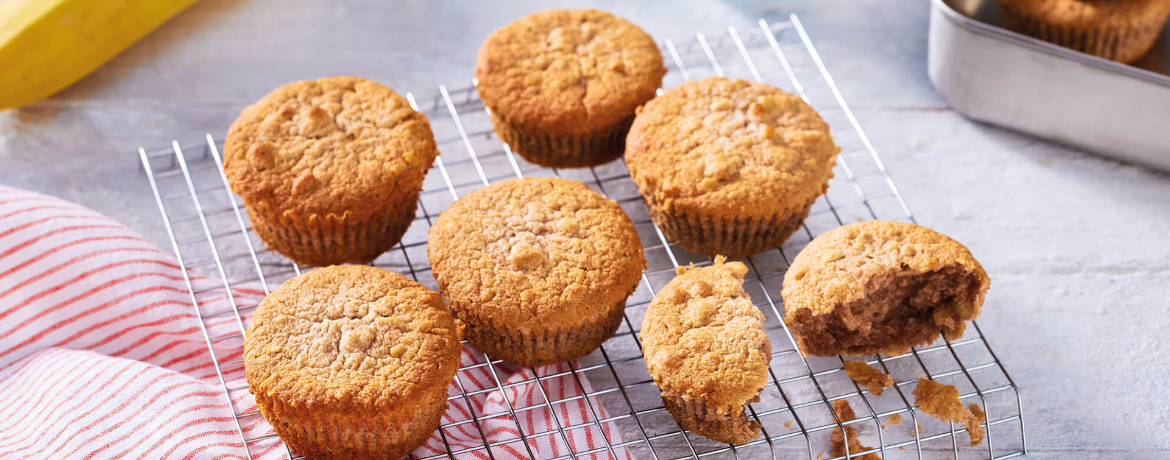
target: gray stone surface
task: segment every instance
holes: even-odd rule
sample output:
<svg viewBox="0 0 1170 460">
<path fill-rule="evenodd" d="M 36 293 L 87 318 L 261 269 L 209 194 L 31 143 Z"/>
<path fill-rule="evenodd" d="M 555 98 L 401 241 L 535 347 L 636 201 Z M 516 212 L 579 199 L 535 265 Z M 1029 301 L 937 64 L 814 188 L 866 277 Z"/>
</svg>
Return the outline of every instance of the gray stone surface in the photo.
<svg viewBox="0 0 1170 460">
<path fill-rule="evenodd" d="M 696 31 L 722 31 L 727 24 L 751 28 L 758 17 L 781 20 L 797 12 L 919 221 L 965 242 L 987 269 L 993 281 L 980 326 L 1023 391 L 1030 446 L 1034 458 L 1164 458 L 1170 454 L 1170 412 L 1163 403 L 1170 394 L 1165 378 L 1170 367 L 1164 332 L 1170 325 L 1170 178 L 1163 174 L 1094 157 L 967 120 L 947 107 L 933 91 L 925 72 L 928 1 L 735 1 L 688 0 L 680 2 L 556 2 L 574 6 L 599 6 L 637 22 L 658 38 L 688 37 Z M 0 183 L 54 195 L 88 206 L 122 221 L 165 248 L 170 247 L 135 153 L 138 147 L 165 149 L 172 139 L 197 143 L 207 131 L 221 136 L 240 109 L 274 87 L 293 80 L 339 74 L 362 75 L 400 90 L 431 91 L 438 82 L 461 87 L 471 77 L 477 45 L 490 31 L 523 14 L 550 6 L 548 2 L 336 2 L 301 0 L 204 0 L 75 86 L 52 99 L 0 114 Z"/>
</svg>

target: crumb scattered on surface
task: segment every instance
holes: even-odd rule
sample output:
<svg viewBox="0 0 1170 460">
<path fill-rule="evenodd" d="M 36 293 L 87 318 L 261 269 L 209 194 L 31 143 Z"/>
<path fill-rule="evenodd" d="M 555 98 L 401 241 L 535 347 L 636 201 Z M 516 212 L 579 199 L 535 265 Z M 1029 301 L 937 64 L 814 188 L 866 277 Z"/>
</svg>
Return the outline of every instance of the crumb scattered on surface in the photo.
<svg viewBox="0 0 1170 460">
<path fill-rule="evenodd" d="M 842 423 L 856 419 L 856 414 L 847 400 L 841 399 L 832 402 L 832 408 L 834 412 Z"/>
<path fill-rule="evenodd" d="M 974 403 L 968 404 L 968 408 L 977 420 L 982 421 L 986 421 L 986 415 L 982 408 Z"/>
<path fill-rule="evenodd" d="M 864 361 L 845 361 L 844 366 L 846 373 L 855 383 L 865 386 L 870 393 L 876 396 L 881 396 L 884 388 L 892 387 L 894 383 L 892 376 L 881 372 Z"/>
<path fill-rule="evenodd" d="M 977 404 L 971 403 L 967 408 L 972 415 L 964 422 L 971 438 L 970 445 L 973 446 L 980 444 L 985 436 L 985 432 L 980 424 L 986 420 L 986 415 L 982 409 Z"/>
<path fill-rule="evenodd" d="M 846 439 L 848 444 L 848 450 L 849 454 L 855 454 L 873 448 L 861 445 L 857 435 L 858 429 L 852 426 L 844 426 L 845 435 L 843 437 L 841 430 L 833 430 L 830 434 L 830 454 L 836 457 L 844 456 L 846 452 Z M 848 401 L 844 399 L 833 401 L 832 406 L 834 412 L 841 423 L 851 421 L 855 419 L 856 415 Z M 881 460 L 881 458 L 874 453 L 870 453 L 862 456 L 852 457 L 861 460 Z"/>
<path fill-rule="evenodd" d="M 822 450 L 817 454 L 816 459 L 820 459 L 824 454 L 825 452 Z"/>
<path fill-rule="evenodd" d="M 792 422 L 790 421 L 789 421 L 784 424 L 785 428 L 790 428 L 792 426 Z"/>
<path fill-rule="evenodd" d="M 915 402 L 923 412 L 943 421 L 962 423 L 966 425 L 970 438 L 970 446 L 980 445 L 985 435 L 981 424 L 981 417 L 969 409 L 963 406 L 959 398 L 959 390 L 953 385 L 946 385 L 920 376 L 916 387 L 913 392 Z M 983 415 L 980 408 L 978 414 Z"/>
<path fill-rule="evenodd" d="M 887 423 L 893 425 L 897 425 L 901 423 L 903 418 L 901 414 L 896 413 L 891 415 L 887 418 Z"/>
</svg>

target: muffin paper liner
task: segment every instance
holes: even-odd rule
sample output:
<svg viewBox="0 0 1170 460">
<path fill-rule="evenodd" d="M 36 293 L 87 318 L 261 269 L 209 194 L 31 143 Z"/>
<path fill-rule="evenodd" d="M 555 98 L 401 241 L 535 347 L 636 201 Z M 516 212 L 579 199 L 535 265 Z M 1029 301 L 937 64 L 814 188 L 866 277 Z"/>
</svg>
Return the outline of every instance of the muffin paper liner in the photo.
<svg viewBox="0 0 1170 460">
<path fill-rule="evenodd" d="M 1123 63 L 1128 63 L 1138 60 L 1146 54 L 1156 41 L 1166 22 L 1166 17 L 1146 17 L 1123 26 L 1113 27 L 1105 26 L 1090 28 L 1083 28 L 1051 24 L 1039 18 L 1031 17 L 1004 4 L 1002 8 L 1004 24 L 1007 29 L 1061 46 L 1103 58 Z"/>
<path fill-rule="evenodd" d="M 499 116 L 493 111 L 491 116 L 495 132 L 513 151 L 531 163 L 548 167 L 584 167 L 597 166 L 618 159 L 624 152 L 625 138 L 633 121 L 633 115 L 616 125 L 600 131 L 580 134 L 564 135 L 528 130 L 511 123 Z"/>
<path fill-rule="evenodd" d="M 667 239 L 678 244 L 690 252 L 712 256 L 722 255 L 732 259 L 753 255 L 781 245 L 794 232 L 799 228 L 807 216 L 815 199 L 805 204 L 799 212 L 762 218 L 741 217 L 730 219 L 723 219 L 678 211 L 670 212 L 662 210 L 651 197 L 644 196 L 650 217 L 659 227 Z"/>
<path fill-rule="evenodd" d="M 269 248 L 301 264 L 316 266 L 325 266 L 346 263 L 363 264 L 371 262 L 383 253 L 393 248 L 400 240 L 413 221 L 417 207 L 418 196 L 417 191 L 405 200 L 406 205 L 387 207 L 386 212 L 365 222 L 359 222 L 347 215 L 337 219 L 278 219 L 274 220 L 265 213 L 256 211 L 246 203 L 254 229 Z"/>
<path fill-rule="evenodd" d="M 662 400 L 667 411 L 686 429 L 718 442 L 738 444 L 747 443 L 758 436 L 761 425 L 753 420 L 743 421 L 737 416 L 730 416 L 731 408 L 725 408 L 726 414 L 720 414 L 713 408 L 708 407 L 705 398 L 698 397 L 687 400 L 678 396 L 669 397 L 663 395 Z M 750 402 L 755 402 L 759 400 L 758 396 Z"/>
<path fill-rule="evenodd" d="M 457 317 L 465 323 L 464 336 L 475 346 L 493 359 L 499 359 L 516 364 L 533 367 L 568 361 L 588 355 L 595 350 L 618 329 L 623 318 L 626 296 L 621 302 L 611 307 L 607 315 L 596 323 L 585 321 L 575 328 L 564 330 L 540 331 L 521 331 L 507 325 L 494 324 L 466 314 L 466 308 L 459 308 L 456 302 L 451 303 Z"/>
<path fill-rule="evenodd" d="M 407 454 L 427 441 L 439 426 L 441 418 L 447 409 L 447 397 L 444 391 L 422 397 L 423 401 L 411 408 L 395 408 L 389 413 L 374 413 L 356 412 L 343 414 L 309 410 L 284 404 L 263 394 L 254 394 L 256 402 L 265 419 L 269 421 L 278 435 L 298 453 L 314 459 L 397 459 Z"/>
</svg>

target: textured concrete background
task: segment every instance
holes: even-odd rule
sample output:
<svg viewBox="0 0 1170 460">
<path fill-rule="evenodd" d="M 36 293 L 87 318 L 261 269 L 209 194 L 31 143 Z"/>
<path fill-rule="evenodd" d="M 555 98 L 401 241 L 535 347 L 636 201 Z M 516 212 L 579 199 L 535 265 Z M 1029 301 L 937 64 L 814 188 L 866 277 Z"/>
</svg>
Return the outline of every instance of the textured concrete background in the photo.
<svg viewBox="0 0 1170 460">
<path fill-rule="evenodd" d="M 994 280 L 980 325 L 1023 391 L 1030 445 L 1035 458 L 1166 458 L 1170 453 L 1170 412 L 1163 403 L 1170 394 L 1165 378 L 1170 368 L 1164 332 L 1170 324 L 1170 176 L 1102 159 L 970 121 L 946 107 L 932 89 L 925 72 L 928 1 L 718 1 L 690 0 L 658 4 L 622 2 L 555 2 L 567 6 L 595 6 L 615 12 L 644 27 L 657 38 L 688 37 L 696 31 L 721 31 L 728 25 L 752 27 L 758 17 L 781 20 L 797 12 L 919 221 L 967 243 Z M 547 2 L 403 2 L 392 7 L 377 1 L 204 0 L 69 90 L 31 107 L 0 113 L 0 183 L 54 195 L 88 206 L 122 221 L 165 248 L 170 248 L 136 155 L 136 148 L 165 149 L 171 139 L 197 143 L 207 131 L 221 136 L 240 109 L 274 87 L 293 80 L 348 73 L 373 78 L 401 91 L 427 91 L 440 82 L 460 87 L 471 77 L 476 49 L 490 31 L 523 14 L 552 6 Z"/>
</svg>

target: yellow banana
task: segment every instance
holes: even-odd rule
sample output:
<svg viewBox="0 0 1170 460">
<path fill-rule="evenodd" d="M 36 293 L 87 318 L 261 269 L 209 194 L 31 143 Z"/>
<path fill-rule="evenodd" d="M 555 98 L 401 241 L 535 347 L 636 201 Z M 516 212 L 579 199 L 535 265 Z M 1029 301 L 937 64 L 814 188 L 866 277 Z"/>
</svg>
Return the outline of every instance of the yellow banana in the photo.
<svg viewBox="0 0 1170 460">
<path fill-rule="evenodd" d="M 67 87 L 91 72 L 196 0 L 0 0 L 0 110 L 21 106 L 49 96 Z"/>
</svg>

